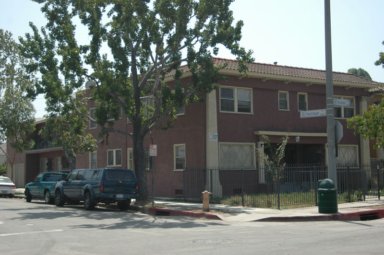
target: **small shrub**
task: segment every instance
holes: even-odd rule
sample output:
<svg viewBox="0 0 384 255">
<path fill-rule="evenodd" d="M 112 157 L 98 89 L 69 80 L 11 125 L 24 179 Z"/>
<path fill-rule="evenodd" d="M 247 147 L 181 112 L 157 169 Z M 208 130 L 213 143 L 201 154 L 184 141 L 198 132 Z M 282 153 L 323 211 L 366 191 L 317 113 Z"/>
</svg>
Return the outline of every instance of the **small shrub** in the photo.
<svg viewBox="0 0 384 255">
<path fill-rule="evenodd" d="M 7 167 L 5 163 L 4 164 L 0 164 L 0 175 L 6 175 L 7 171 Z"/>
</svg>

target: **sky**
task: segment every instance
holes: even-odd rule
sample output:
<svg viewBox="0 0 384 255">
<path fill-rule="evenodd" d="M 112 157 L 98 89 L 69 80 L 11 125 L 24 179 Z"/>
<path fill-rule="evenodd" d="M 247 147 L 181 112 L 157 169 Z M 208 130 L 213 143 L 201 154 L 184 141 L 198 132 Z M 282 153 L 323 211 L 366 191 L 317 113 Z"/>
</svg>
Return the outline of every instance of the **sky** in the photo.
<svg viewBox="0 0 384 255">
<path fill-rule="evenodd" d="M 231 6 L 235 20 L 242 20 L 244 24 L 241 42 L 242 46 L 253 51 L 255 62 L 271 64 L 276 62 L 280 65 L 325 70 L 324 4 L 324 0 L 235 0 Z M 384 68 L 373 63 L 379 58 L 379 52 L 384 52 L 384 17 L 383 13 L 384 7 L 384 0 L 331 0 L 332 65 L 333 71 L 344 72 L 351 68 L 362 68 L 368 72 L 374 81 L 384 83 Z M 31 20 L 38 28 L 46 24 L 45 18 L 40 10 L 41 6 L 31 0 L 0 0 L 0 28 L 11 32 L 15 38 L 31 31 L 28 24 Z M 44 99 L 40 96 L 34 104 L 37 112 L 36 117 L 41 117 L 44 113 Z M 222 51 L 219 57 L 226 58 L 233 58 L 228 52 Z M 85 34 L 81 40 L 87 40 Z"/>
</svg>

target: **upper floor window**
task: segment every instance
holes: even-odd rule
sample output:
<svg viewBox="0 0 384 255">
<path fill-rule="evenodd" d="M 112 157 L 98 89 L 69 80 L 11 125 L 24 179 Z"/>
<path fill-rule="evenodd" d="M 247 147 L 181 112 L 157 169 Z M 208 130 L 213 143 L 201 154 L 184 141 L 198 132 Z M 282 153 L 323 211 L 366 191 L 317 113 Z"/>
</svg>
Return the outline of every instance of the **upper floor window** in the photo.
<svg viewBox="0 0 384 255">
<path fill-rule="evenodd" d="M 343 106 L 337 106 L 333 109 L 335 109 L 334 113 L 336 118 L 347 118 L 351 117 L 355 115 L 355 101 L 353 97 L 347 97 L 337 96 L 334 98 L 341 99 L 342 99 L 349 102 L 350 103 Z"/>
<path fill-rule="evenodd" d="M 89 129 L 93 129 L 97 127 L 96 116 L 96 108 L 91 108 L 89 111 Z"/>
<path fill-rule="evenodd" d="M 286 91 L 279 91 L 278 94 L 278 104 L 279 110 L 284 111 L 289 111 L 289 93 Z"/>
<path fill-rule="evenodd" d="M 107 165 L 110 166 L 121 166 L 122 162 L 122 158 L 121 149 L 112 149 L 107 151 Z"/>
<path fill-rule="evenodd" d="M 220 89 L 220 110 L 223 112 L 247 113 L 251 113 L 252 111 L 252 90 L 247 88 L 222 87 Z"/>
<path fill-rule="evenodd" d="M 307 111 L 308 109 L 308 97 L 307 93 L 299 93 L 297 94 L 298 104 L 298 110 L 301 111 Z"/>
</svg>

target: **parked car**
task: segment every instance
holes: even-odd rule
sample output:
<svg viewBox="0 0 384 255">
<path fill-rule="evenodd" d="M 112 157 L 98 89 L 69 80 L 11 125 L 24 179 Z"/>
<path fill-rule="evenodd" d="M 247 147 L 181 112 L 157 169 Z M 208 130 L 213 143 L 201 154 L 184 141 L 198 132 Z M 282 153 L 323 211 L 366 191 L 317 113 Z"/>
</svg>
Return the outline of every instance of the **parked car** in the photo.
<svg viewBox="0 0 384 255">
<path fill-rule="evenodd" d="M 25 197 L 27 202 L 31 202 L 33 198 L 34 199 L 44 199 L 45 203 L 53 204 L 54 198 L 54 192 L 56 183 L 61 180 L 65 179 L 67 174 L 62 172 L 44 172 L 39 174 L 38 174 L 34 181 L 30 182 L 25 185 Z"/>
<path fill-rule="evenodd" d="M 104 168 L 102 169 L 75 169 L 69 173 L 66 179 L 57 183 L 55 189 L 55 202 L 56 206 L 62 206 L 66 203 L 79 203 L 80 201 L 84 201 L 84 208 L 90 210 L 94 208 L 96 204 L 100 202 L 105 203 L 115 203 L 116 201 L 120 210 L 127 210 L 129 207 L 132 199 L 136 198 L 137 194 L 137 181 L 134 172 L 131 170 L 119 168 Z"/>
<path fill-rule="evenodd" d="M 15 193 L 16 189 L 16 187 L 12 180 L 8 177 L 4 176 L 0 176 L 0 196 L 6 196 L 13 197 Z"/>
</svg>

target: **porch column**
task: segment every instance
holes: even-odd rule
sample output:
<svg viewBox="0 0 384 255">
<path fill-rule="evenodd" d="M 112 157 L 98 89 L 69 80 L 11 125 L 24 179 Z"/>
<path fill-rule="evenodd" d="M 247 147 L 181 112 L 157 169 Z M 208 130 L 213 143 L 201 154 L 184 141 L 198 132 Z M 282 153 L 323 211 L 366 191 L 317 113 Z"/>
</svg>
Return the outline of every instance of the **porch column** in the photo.
<svg viewBox="0 0 384 255">
<path fill-rule="evenodd" d="M 370 170 L 371 162 L 370 157 L 370 147 L 369 140 L 364 138 L 361 134 L 360 136 L 360 156 L 361 160 L 360 165 L 367 169 L 367 175 L 368 174 L 370 174 L 370 171 L 368 171 L 368 169 Z M 368 107 L 368 102 L 367 97 L 361 97 L 360 106 L 360 113 L 362 114 L 367 111 Z"/>
<path fill-rule="evenodd" d="M 222 187 L 219 178 L 219 143 L 217 121 L 217 111 L 216 90 L 212 90 L 207 96 L 206 107 L 206 156 L 207 178 L 207 184 L 206 182 L 207 189 L 211 192 L 214 197 L 222 197 Z"/>
</svg>

